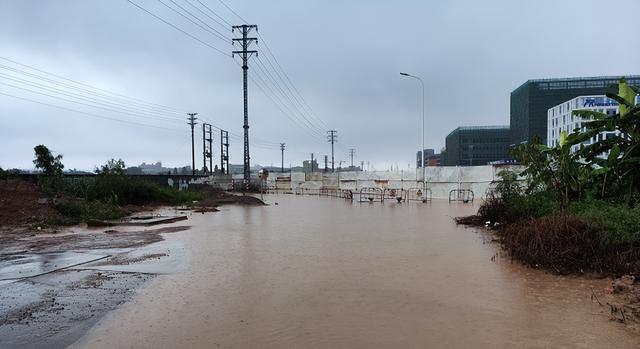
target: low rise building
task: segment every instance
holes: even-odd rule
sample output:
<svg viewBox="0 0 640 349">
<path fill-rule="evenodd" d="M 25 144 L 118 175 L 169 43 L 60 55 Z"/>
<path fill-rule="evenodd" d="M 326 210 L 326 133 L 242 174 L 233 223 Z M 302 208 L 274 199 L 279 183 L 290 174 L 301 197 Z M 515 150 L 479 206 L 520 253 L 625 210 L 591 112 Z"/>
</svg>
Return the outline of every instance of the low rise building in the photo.
<svg viewBox="0 0 640 349">
<path fill-rule="evenodd" d="M 446 166 L 465 166 L 484 165 L 496 161 L 505 161 L 511 159 L 510 152 L 510 130 L 509 126 L 461 126 L 452 131 L 446 138 L 446 149 L 443 164 Z"/>
<path fill-rule="evenodd" d="M 619 105 L 617 101 L 602 95 L 590 95 L 586 96 L 580 96 L 567 101 L 548 109 L 547 116 L 547 140 L 546 145 L 549 147 L 555 147 L 559 145 L 561 135 L 563 131 L 570 135 L 576 128 L 585 131 L 584 122 L 588 120 L 574 114 L 575 111 L 588 110 L 611 115 L 615 115 L 619 110 Z M 603 140 L 618 134 L 617 130 L 600 134 L 583 143 L 586 145 Z M 574 145 L 571 151 L 576 151 L 579 145 Z M 638 103 L 638 98 L 635 102 Z"/>
</svg>

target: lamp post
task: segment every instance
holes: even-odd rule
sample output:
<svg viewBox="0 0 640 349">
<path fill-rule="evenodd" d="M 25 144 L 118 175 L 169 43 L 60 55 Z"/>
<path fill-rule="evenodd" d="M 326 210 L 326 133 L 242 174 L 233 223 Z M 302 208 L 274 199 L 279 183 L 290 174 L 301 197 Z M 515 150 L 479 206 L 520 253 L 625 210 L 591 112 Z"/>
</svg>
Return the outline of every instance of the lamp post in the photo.
<svg viewBox="0 0 640 349">
<path fill-rule="evenodd" d="M 425 156 L 424 152 L 425 130 L 425 89 L 423 80 L 421 78 L 407 73 L 401 72 L 400 75 L 416 79 L 420 82 L 422 89 L 422 145 L 420 153 L 421 155 L 422 172 L 423 178 L 423 186 L 422 201 L 426 203 L 426 175 Z"/>
</svg>

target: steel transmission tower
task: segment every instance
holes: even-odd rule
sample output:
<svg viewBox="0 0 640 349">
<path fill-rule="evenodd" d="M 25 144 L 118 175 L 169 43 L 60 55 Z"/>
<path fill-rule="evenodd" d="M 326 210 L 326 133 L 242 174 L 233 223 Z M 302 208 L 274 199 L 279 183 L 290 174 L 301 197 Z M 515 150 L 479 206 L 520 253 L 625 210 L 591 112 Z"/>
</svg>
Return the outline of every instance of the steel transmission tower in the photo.
<svg viewBox="0 0 640 349">
<path fill-rule="evenodd" d="M 196 121 L 197 119 L 196 117 L 197 113 L 187 113 L 188 117 L 188 126 L 189 124 L 191 128 L 192 158 L 192 175 L 195 175 L 195 151 L 194 132 L 194 128 L 197 123 Z"/>
<path fill-rule="evenodd" d="M 332 172 L 335 172 L 335 168 L 334 163 L 335 162 L 334 157 L 334 145 L 337 141 L 337 131 L 335 130 L 331 130 L 327 132 L 328 134 L 327 139 L 328 137 L 328 142 L 332 143 L 331 144 L 331 166 Z"/>
<path fill-rule="evenodd" d="M 220 130 L 221 163 L 220 169 L 222 174 L 229 174 L 229 140 L 228 131 Z"/>
<path fill-rule="evenodd" d="M 243 171 L 245 184 L 248 184 L 250 180 L 250 164 L 249 141 L 248 107 L 248 88 L 247 84 L 248 64 L 249 59 L 254 53 L 257 57 L 257 50 L 249 50 L 250 45 L 255 42 L 257 44 L 257 38 L 253 37 L 248 37 L 248 35 L 253 29 L 258 30 L 257 25 L 244 25 L 232 26 L 232 32 L 235 32 L 236 29 L 240 31 L 242 36 L 241 38 L 233 38 L 231 43 L 235 46 L 236 42 L 240 44 L 242 50 L 236 50 L 232 51 L 232 57 L 236 54 L 241 56 L 243 62 L 242 66 L 243 72 L 243 85 L 244 107 L 244 156 Z"/>
<path fill-rule="evenodd" d="M 349 153 L 351 160 L 351 168 L 355 167 L 354 166 L 354 161 L 353 161 L 355 153 L 355 149 L 354 148 L 350 148 L 352 149 L 349 149 Z"/>
<path fill-rule="evenodd" d="M 211 174 L 213 169 L 213 160 L 212 162 L 213 156 L 213 150 L 212 143 L 213 139 L 212 130 L 212 125 L 207 123 L 202 123 L 203 139 L 203 167 L 206 173 Z M 209 160 L 207 165 L 207 159 Z"/>
<path fill-rule="evenodd" d="M 281 173 L 284 173 L 284 157 L 285 143 L 280 143 L 281 157 Z"/>
</svg>

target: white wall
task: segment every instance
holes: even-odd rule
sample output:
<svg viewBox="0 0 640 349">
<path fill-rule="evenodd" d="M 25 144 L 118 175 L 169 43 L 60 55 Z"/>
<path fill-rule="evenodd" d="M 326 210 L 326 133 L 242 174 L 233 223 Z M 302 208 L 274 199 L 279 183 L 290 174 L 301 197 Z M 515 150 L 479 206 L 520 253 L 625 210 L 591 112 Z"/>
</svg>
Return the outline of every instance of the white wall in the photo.
<svg viewBox="0 0 640 349">
<path fill-rule="evenodd" d="M 291 181 L 288 189 L 295 190 L 296 188 L 315 189 L 327 188 L 332 189 L 348 189 L 357 191 L 364 187 L 404 189 L 422 187 L 422 172 L 420 168 L 418 171 L 401 171 L 397 172 L 383 171 L 320 173 L 315 173 L 307 176 L 305 181 L 305 174 L 296 172 L 282 175 L 287 177 L 291 176 Z M 471 189 L 474 193 L 476 198 L 484 197 L 487 190 L 493 182 L 500 178 L 496 175 L 503 169 L 511 169 L 520 172 L 522 168 L 517 166 L 496 166 L 489 165 L 485 166 L 437 167 L 426 167 L 427 187 L 431 189 L 433 198 L 448 198 L 450 190 L 457 189 Z M 281 174 L 271 174 L 266 184 L 271 187 L 276 187 L 276 177 Z M 284 189 L 287 182 L 278 181 L 278 189 Z"/>
</svg>

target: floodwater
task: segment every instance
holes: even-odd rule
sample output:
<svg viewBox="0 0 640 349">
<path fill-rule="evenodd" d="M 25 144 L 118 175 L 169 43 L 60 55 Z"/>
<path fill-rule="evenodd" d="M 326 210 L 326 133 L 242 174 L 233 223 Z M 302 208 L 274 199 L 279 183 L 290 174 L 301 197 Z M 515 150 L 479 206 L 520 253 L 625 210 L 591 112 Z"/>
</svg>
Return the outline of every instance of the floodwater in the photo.
<svg viewBox="0 0 640 349">
<path fill-rule="evenodd" d="M 608 281 L 550 275 L 512 263 L 505 257 L 493 258 L 499 250 L 495 244 L 486 243 L 486 235 L 454 224 L 451 217 L 474 213 L 477 207 L 438 201 L 429 204 L 409 203 L 352 203 L 333 198 L 274 195 L 265 199 L 273 205 L 265 207 L 225 207 L 221 212 L 191 216 L 192 230 L 170 235 L 181 241 L 186 251 L 185 271 L 157 276 L 128 303 L 105 318 L 77 343 L 76 347 L 99 348 L 597 348 L 639 348 L 640 336 L 622 325 L 608 320 L 607 310 L 591 300 L 592 290 L 600 293 Z"/>
</svg>

